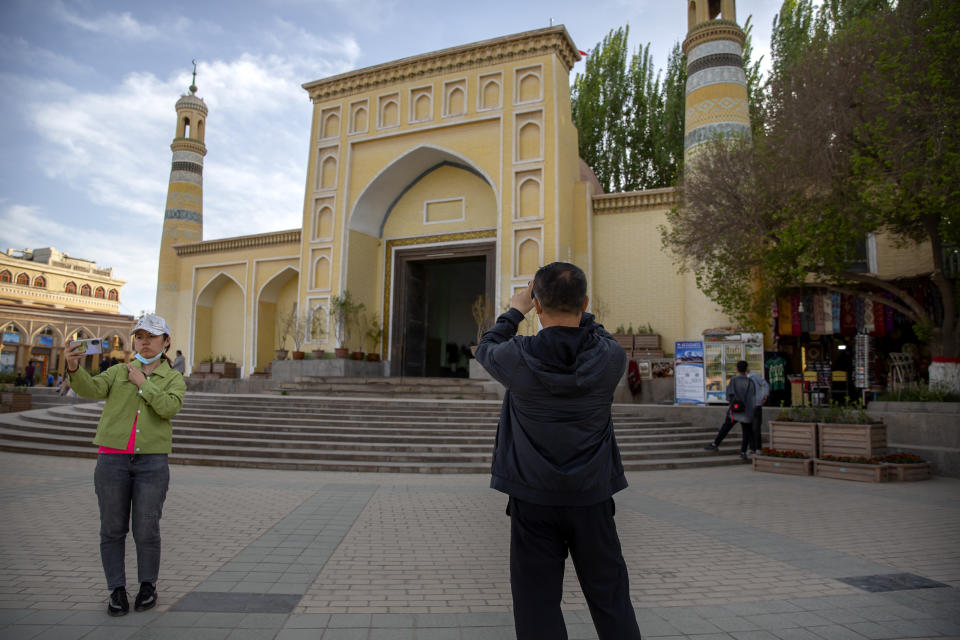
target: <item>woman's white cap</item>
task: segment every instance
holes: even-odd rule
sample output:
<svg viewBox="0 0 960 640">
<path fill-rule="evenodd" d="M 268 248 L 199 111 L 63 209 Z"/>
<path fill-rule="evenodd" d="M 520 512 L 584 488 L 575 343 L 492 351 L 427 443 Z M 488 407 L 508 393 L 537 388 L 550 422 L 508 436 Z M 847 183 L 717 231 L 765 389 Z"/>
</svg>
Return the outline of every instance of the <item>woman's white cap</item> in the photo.
<svg viewBox="0 0 960 640">
<path fill-rule="evenodd" d="M 170 330 L 164 318 L 153 314 L 146 314 L 139 319 L 131 333 L 134 333 L 138 330 L 142 329 L 154 335 L 170 335 Z"/>
</svg>

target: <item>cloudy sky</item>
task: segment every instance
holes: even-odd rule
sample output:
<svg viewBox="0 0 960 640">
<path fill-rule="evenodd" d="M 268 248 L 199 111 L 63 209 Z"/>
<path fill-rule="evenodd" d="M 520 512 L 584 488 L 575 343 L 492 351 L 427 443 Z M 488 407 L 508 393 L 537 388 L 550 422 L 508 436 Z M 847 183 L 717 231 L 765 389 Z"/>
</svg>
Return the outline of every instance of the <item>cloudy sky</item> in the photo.
<svg viewBox="0 0 960 640">
<path fill-rule="evenodd" d="M 204 176 L 204 240 L 299 227 L 300 223 L 312 108 L 302 83 L 412 55 L 542 27 L 563 23 L 580 49 L 592 49 L 610 29 L 629 24 L 631 49 L 650 43 L 656 66 L 665 67 L 670 48 L 686 34 L 686 12 L 683 0 L 490 0 L 483 2 L 424 0 L 287 0 L 127 2 L 100 0 L 0 0 L 0 136 L 4 152 L 0 158 L 0 249 L 50 246 L 114 269 L 115 276 L 127 281 L 121 296 L 121 311 L 135 315 L 154 306 L 157 259 L 176 119 L 173 105 L 190 84 L 191 59 L 198 59 L 198 93 L 209 107 Z M 739 0 L 737 10 L 740 24 L 752 14 L 756 54 L 768 54 L 771 21 L 781 3 L 777 0 Z"/>
</svg>

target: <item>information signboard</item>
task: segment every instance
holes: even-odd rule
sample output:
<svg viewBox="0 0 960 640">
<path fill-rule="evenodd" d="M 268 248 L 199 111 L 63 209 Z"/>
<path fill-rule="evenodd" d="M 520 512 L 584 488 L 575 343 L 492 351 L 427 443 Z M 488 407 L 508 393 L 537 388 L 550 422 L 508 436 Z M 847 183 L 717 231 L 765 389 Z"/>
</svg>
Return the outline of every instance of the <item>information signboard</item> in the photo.
<svg viewBox="0 0 960 640">
<path fill-rule="evenodd" d="M 682 403 L 705 404 L 704 366 L 704 351 L 703 342 L 697 341 L 676 341 L 675 346 L 675 403 Z"/>
</svg>

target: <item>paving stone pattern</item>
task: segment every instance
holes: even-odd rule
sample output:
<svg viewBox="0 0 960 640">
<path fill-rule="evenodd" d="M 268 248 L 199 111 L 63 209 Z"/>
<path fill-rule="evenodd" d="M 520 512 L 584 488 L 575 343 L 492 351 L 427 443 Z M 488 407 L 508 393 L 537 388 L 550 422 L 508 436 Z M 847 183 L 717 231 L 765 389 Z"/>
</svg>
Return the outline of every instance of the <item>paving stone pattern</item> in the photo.
<svg viewBox="0 0 960 640">
<path fill-rule="evenodd" d="M 164 544 L 158 608 L 113 620 L 104 611 L 106 592 L 98 552 L 98 521 L 91 460 L 0 453 L 0 638 L 220 639 L 513 639 L 508 566 L 509 521 L 504 512 L 506 497 L 487 488 L 487 475 L 425 476 L 307 472 L 175 466 L 161 527 Z M 616 496 L 618 525 L 631 578 L 631 592 L 644 638 L 767 639 L 960 638 L 960 480 L 937 478 L 927 482 L 879 485 L 758 473 L 742 466 L 630 473 L 630 487 Z M 570 564 L 562 601 L 571 639 L 597 637 Z M 127 552 L 128 584 L 135 591 L 136 564 L 132 539 Z"/>
</svg>

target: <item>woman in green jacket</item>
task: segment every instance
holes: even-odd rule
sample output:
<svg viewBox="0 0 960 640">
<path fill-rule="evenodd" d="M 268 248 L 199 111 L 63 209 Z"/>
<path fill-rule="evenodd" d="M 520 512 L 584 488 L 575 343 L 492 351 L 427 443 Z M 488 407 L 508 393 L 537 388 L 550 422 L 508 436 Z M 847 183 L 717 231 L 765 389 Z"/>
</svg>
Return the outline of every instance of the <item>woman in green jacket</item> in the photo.
<svg viewBox="0 0 960 640">
<path fill-rule="evenodd" d="M 100 551 L 110 596 L 107 614 L 120 617 L 129 611 L 124 563 L 125 543 L 131 520 L 137 555 L 139 590 L 135 600 L 135 610 L 143 611 L 156 606 L 161 543 L 159 523 L 169 482 L 168 456 L 172 442 L 171 418 L 181 410 L 185 386 L 183 376 L 171 367 L 165 353 L 170 345 L 170 330 L 164 319 L 148 313 L 138 321 L 133 332 L 135 358 L 128 363 L 115 364 L 95 377 L 79 366 L 84 356 L 78 343 L 72 343 L 64 349 L 71 388 L 82 397 L 107 398 L 94 441 L 99 447 L 94 481 L 100 512 Z"/>
</svg>

